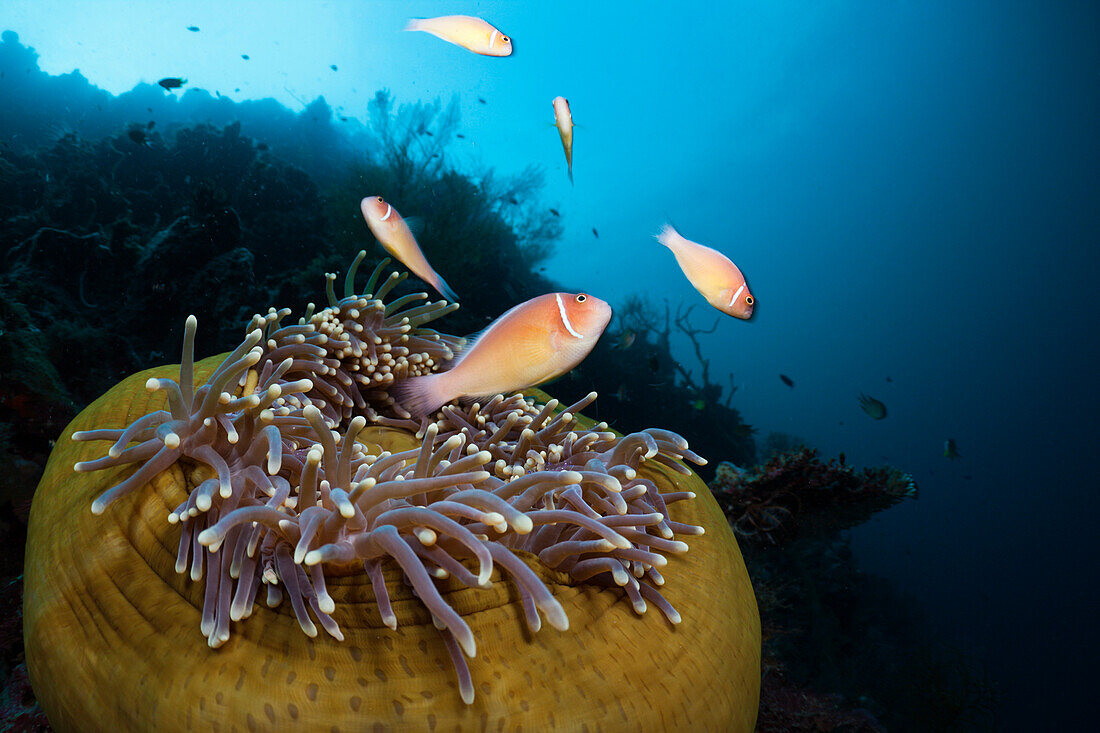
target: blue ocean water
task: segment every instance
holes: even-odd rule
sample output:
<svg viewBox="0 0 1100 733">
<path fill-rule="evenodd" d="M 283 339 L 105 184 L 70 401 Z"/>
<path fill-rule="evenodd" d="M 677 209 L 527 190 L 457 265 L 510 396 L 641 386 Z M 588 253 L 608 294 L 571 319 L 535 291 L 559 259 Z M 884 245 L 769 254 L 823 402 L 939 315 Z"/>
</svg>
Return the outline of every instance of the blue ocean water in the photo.
<svg viewBox="0 0 1100 733">
<path fill-rule="evenodd" d="M 1093 316 L 1100 246 L 1100 15 L 1092 3 L 983 2 L 515 3 L 213 3 L 73 3 L 9 0 L 1 13 L 3 75 L 0 79 L 0 141 L 16 151 L 41 150 L 71 132 L 91 141 L 139 128 L 151 138 L 206 120 L 219 129 L 241 118 L 241 134 L 270 142 L 272 155 L 308 170 L 317 181 L 373 143 L 370 104 L 384 88 L 399 105 L 436 101 L 456 116 L 441 164 L 479 184 L 532 172 L 543 184 L 525 189 L 554 249 L 537 271 L 560 289 L 598 294 L 620 312 L 635 295 L 658 315 L 691 304 L 696 336 L 713 384 L 737 386 L 729 402 L 756 431 L 759 451 L 768 432 L 786 433 L 857 465 L 893 464 L 916 477 L 921 495 L 851 531 L 851 547 L 860 569 L 886 579 L 941 643 L 960 649 L 1000 692 L 995 727 L 1007 730 L 1070 729 L 1085 720 L 1097 638 L 1095 445 L 1097 331 Z M 652 235 L 666 222 L 736 261 L 758 301 L 752 320 L 739 322 L 710 310 Z M 426 34 L 401 32 L 408 18 L 463 12 L 487 19 L 514 39 L 515 54 L 505 60 L 478 56 Z M 550 101 L 567 96 L 576 125 L 571 185 Z M 517 302 L 499 282 L 487 277 L 477 301 L 492 316 Z M 702 365 L 687 335 L 672 328 L 671 353 L 698 380 Z M 370 247 L 372 242 L 354 206 L 347 213 L 349 247 Z M 889 414 L 878 422 L 859 410 L 860 392 L 883 401 Z M 187 80 L 178 91 L 155 86 L 170 76 Z M 959 459 L 943 456 L 946 439 L 957 441 Z M 600 417 L 615 417 L 605 391 Z M 466 242 L 476 268 L 478 241 Z M 3 235 L 5 253 L 20 243 Z"/>
</svg>

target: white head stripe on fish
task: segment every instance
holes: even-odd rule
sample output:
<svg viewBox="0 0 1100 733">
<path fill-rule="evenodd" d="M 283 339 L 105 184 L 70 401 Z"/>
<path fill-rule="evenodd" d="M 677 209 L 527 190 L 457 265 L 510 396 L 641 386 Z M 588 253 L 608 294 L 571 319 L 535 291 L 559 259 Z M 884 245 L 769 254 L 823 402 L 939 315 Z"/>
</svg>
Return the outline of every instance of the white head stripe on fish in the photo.
<svg viewBox="0 0 1100 733">
<path fill-rule="evenodd" d="M 392 215 L 393 211 L 392 206 L 388 204 L 387 205 L 387 213 L 381 219 L 381 221 L 385 221 Z"/>
<path fill-rule="evenodd" d="M 734 294 L 728 306 L 733 306 L 737 299 L 741 293 L 745 289 L 745 285 L 743 282 Z"/>
<path fill-rule="evenodd" d="M 560 316 L 565 327 L 570 334 L 579 339 L 583 339 L 583 336 L 574 330 L 571 325 L 567 316 L 560 294 L 555 294 L 557 304 Z"/>
<path fill-rule="evenodd" d="M 500 33 L 495 29 L 494 29 L 490 39 L 490 47 L 494 46 Z"/>
</svg>

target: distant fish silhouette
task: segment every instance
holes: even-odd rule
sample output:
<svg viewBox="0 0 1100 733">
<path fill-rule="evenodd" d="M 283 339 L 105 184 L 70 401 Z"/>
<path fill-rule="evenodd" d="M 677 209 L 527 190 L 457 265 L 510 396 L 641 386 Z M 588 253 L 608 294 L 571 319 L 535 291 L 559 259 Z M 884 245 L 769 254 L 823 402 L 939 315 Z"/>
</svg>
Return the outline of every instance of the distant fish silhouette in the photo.
<svg viewBox="0 0 1100 733">
<path fill-rule="evenodd" d="M 200 28 L 192 25 L 187 27 L 187 30 L 193 32 L 199 32 Z"/>
<path fill-rule="evenodd" d="M 945 441 L 944 448 L 944 456 L 950 460 L 954 460 L 960 457 L 960 455 L 957 450 L 957 446 L 954 440 L 949 438 Z"/>
<path fill-rule="evenodd" d="M 155 121 L 154 120 L 150 120 L 147 124 L 146 128 L 151 130 L 155 125 Z"/>
<path fill-rule="evenodd" d="M 893 381 L 893 380 L 890 376 L 886 376 L 885 379 L 886 382 L 888 382 L 892 383 Z"/>
<path fill-rule="evenodd" d="M 338 68 L 336 64 L 331 64 L 330 67 L 331 70 L 335 72 L 338 71 Z"/>
<path fill-rule="evenodd" d="M 247 54 L 241 54 L 241 58 L 245 60 L 250 60 L 250 56 Z"/>
<path fill-rule="evenodd" d="M 148 147 L 148 140 L 145 131 L 138 128 L 133 128 L 127 131 L 129 139 L 138 145 Z"/>
<path fill-rule="evenodd" d="M 595 238 L 599 239 L 599 234 L 596 228 L 594 226 L 592 229 L 593 235 L 594 233 Z"/>
<path fill-rule="evenodd" d="M 459 139 L 465 139 L 465 135 L 461 134 L 456 134 L 456 137 Z"/>
<path fill-rule="evenodd" d="M 630 348 L 636 340 L 636 333 L 631 329 L 628 328 L 621 332 L 618 338 L 612 348 L 612 350 L 625 350 Z"/>
<path fill-rule="evenodd" d="M 486 100 L 484 98 L 480 97 L 478 97 L 477 100 L 480 104 L 487 104 Z"/>
<path fill-rule="evenodd" d="M 794 384 L 793 380 L 787 376 L 783 374 L 779 374 L 779 377 L 783 383 L 787 385 L 788 387 L 793 388 Z"/>
<path fill-rule="evenodd" d="M 557 209 L 553 208 L 550 208 L 549 210 L 551 214 L 552 214 L 556 217 L 560 217 L 560 213 Z"/>
<path fill-rule="evenodd" d="M 169 77 L 167 78 L 163 78 L 156 83 L 166 90 L 178 89 L 188 82 L 186 78 Z"/>
<path fill-rule="evenodd" d="M 884 419 L 887 415 L 887 410 L 885 405 L 880 401 L 871 397 L 861 393 L 858 398 L 862 409 L 873 419 L 878 420 Z"/>
</svg>

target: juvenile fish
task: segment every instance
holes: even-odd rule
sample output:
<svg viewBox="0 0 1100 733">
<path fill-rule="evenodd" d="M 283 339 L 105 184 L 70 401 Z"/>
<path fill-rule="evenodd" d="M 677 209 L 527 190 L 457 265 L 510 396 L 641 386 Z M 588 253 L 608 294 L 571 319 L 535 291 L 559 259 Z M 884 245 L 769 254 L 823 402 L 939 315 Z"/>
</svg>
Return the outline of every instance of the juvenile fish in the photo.
<svg viewBox="0 0 1100 733">
<path fill-rule="evenodd" d="M 954 460 L 960 457 L 955 440 L 950 438 L 945 441 L 944 448 L 944 456 L 950 460 Z"/>
<path fill-rule="evenodd" d="M 616 342 L 612 348 L 612 350 L 627 350 L 632 346 L 636 339 L 636 333 L 631 329 L 627 328 L 621 332 Z"/>
<path fill-rule="evenodd" d="M 569 102 L 562 95 L 554 98 L 552 102 L 555 115 L 555 124 L 559 132 L 567 163 L 569 180 L 573 183 L 572 163 L 573 141 L 573 124 Z"/>
<path fill-rule="evenodd" d="M 725 313 L 740 319 L 749 319 L 753 313 L 755 301 L 739 268 L 721 252 L 684 238 L 670 225 L 666 224 L 656 236 L 657 241 L 671 250 L 684 274 L 695 288 L 712 306 Z"/>
<path fill-rule="evenodd" d="M 428 262 L 406 222 L 397 211 L 380 196 L 371 196 L 361 200 L 361 211 L 372 233 L 385 249 L 421 279 L 428 283 L 449 301 L 457 302 L 458 296 Z"/>
<path fill-rule="evenodd" d="M 454 15 L 431 18 L 410 20 L 404 29 L 408 31 L 423 31 L 475 53 L 488 56 L 503 57 L 511 55 L 513 50 L 511 39 L 493 26 L 480 18 L 462 15 Z"/>
<path fill-rule="evenodd" d="M 874 398 L 861 393 L 858 398 L 861 407 L 872 419 L 879 420 L 884 419 L 887 415 L 887 409 L 884 403 Z"/>
<path fill-rule="evenodd" d="M 611 319 L 612 311 L 607 303 L 593 296 L 559 292 L 538 296 L 514 307 L 498 318 L 461 353 L 450 370 L 399 382 L 389 390 L 396 401 L 417 417 L 432 413 L 445 404 L 461 397 L 482 398 L 501 393 L 505 394 L 551 380 L 571 370 L 589 354 Z"/>
</svg>

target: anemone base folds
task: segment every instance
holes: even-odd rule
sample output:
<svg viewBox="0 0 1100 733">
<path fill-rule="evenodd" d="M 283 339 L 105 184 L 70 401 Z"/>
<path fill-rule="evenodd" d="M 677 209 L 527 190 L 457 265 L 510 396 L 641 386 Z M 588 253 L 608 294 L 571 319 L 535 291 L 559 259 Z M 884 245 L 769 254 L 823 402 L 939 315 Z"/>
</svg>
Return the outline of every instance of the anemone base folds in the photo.
<svg viewBox="0 0 1100 733">
<path fill-rule="evenodd" d="M 387 628 L 361 563 L 326 567 L 327 590 L 336 604 L 331 615 L 345 638 L 305 635 L 287 601 L 272 609 L 258 601 L 249 617 L 233 622 L 228 642 L 212 649 L 200 629 L 204 585 L 175 570 L 181 527 L 166 520 L 198 481 L 188 463 L 181 460 L 155 476 L 146 487 L 122 496 L 97 517 L 90 508 L 94 499 L 135 471 L 132 465 L 74 474 L 73 463 L 101 457 L 104 445 L 70 440 L 73 431 L 123 427 L 166 402 L 164 393 L 145 391 L 150 377 L 178 378 L 178 366 L 137 373 L 116 386 L 77 417 L 58 441 L 33 501 L 25 568 L 24 627 L 28 673 L 40 703 L 57 731 L 308 730 L 581 730 L 752 730 L 756 719 L 760 678 L 760 629 L 755 598 L 736 541 L 718 505 L 700 479 L 648 462 L 639 472 L 665 491 L 694 491 L 696 499 L 670 504 L 670 519 L 705 527 L 706 534 L 689 538 L 690 552 L 669 555 L 660 592 L 684 619 L 676 626 L 654 609 L 639 616 L 621 588 L 580 583 L 523 552 L 516 553 L 550 590 L 568 617 L 569 629 L 528 630 L 520 597 L 511 578 L 494 569 L 490 588 L 469 588 L 452 580 L 436 581 L 442 595 L 474 632 L 478 651 L 467 660 L 476 696 L 464 704 L 444 639 L 421 600 L 403 583 L 400 568 L 386 566 L 384 573 L 398 627 Z M 393 428 L 374 428 L 359 438 L 398 452 L 418 444 L 413 434 Z M 200 383 L 221 362 L 217 357 L 195 366 Z"/>
</svg>

